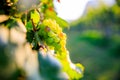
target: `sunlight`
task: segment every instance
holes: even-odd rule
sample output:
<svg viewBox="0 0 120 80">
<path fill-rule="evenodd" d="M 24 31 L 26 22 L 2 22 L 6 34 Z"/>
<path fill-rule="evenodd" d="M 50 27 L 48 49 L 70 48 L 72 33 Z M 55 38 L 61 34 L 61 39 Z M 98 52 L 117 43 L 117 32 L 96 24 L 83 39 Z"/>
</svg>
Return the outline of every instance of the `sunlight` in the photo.
<svg viewBox="0 0 120 80">
<path fill-rule="evenodd" d="M 74 20 L 80 17 L 83 13 L 86 5 L 87 5 L 88 1 L 91 1 L 89 0 L 60 0 L 60 3 L 56 2 L 56 0 L 55 1 L 55 7 L 58 14 L 58 16 L 59 16 L 64 19 L 68 21 Z"/>
<path fill-rule="evenodd" d="M 58 0 L 54 0 L 55 9 L 57 12 L 59 17 L 60 17 L 68 21 L 73 21 L 81 17 L 84 13 L 84 11 L 89 1 L 90 2 L 94 4 L 91 4 L 94 6 L 99 4 L 95 4 L 98 3 L 100 1 L 102 1 L 106 4 L 111 5 L 115 3 L 115 0 L 60 0 L 60 4 L 59 2 L 56 1 Z"/>
</svg>

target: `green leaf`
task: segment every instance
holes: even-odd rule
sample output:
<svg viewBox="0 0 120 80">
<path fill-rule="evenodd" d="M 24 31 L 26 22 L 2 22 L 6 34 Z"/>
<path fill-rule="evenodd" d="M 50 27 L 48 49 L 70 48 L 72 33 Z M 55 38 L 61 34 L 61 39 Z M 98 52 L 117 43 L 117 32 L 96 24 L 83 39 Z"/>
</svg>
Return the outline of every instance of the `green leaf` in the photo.
<svg viewBox="0 0 120 80">
<path fill-rule="evenodd" d="M 29 21 L 28 23 L 27 21 L 26 27 L 27 31 L 28 31 L 33 29 L 33 25 L 31 21 Z"/>
<path fill-rule="evenodd" d="M 32 43 L 34 36 L 34 32 L 31 30 L 27 32 L 27 37 L 26 38 L 28 42 Z"/>
<path fill-rule="evenodd" d="M 40 15 L 35 9 L 32 13 L 31 11 L 31 19 L 33 20 L 34 24 L 37 24 L 40 20 Z"/>
<path fill-rule="evenodd" d="M 68 23 L 64 20 L 57 16 L 55 12 L 53 11 L 47 10 L 45 14 L 46 19 L 47 18 L 51 18 L 55 20 L 56 20 L 56 21 L 62 28 L 69 27 Z"/>
<path fill-rule="evenodd" d="M 67 22 L 59 17 L 55 17 L 57 18 L 55 19 L 58 24 L 62 27 L 64 28 L 65 27 L 69 27 L 68 22 Z"/>
</svg>

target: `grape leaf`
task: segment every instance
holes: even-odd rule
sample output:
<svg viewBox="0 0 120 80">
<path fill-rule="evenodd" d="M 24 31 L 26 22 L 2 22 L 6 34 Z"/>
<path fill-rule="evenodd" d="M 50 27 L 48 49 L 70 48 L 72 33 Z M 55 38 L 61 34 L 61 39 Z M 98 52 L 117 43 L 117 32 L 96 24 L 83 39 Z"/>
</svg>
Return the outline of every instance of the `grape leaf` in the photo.
<svg viewBox="0 0 120 80">
<path fill-rule="evenodd" d="M 45 17 L 47 18 L 51 18 L 56 20 L 56 21 L 62 28 L 69 27 L 68 23 L 64 20 L 57 16 L 55 12 L 48 10 L 46 10 Z"/>
<path fill-rule="evenodd" d="M 32 43 L 34 36 L 34 32 L 31 30 L 30 29 L 27 33 L 27 37 L 26 38 L 28 42 Z"/>
<path fill-rule="evenodd" d="M 33 20 L 34 24 L 37 24 L 40 20 L 40 15 L 35 9 L 32 13 L 31 11 L 31 19 Z"/>
<path fill-rule="evenodd" d="M 33 29 L 33 25 L 31 21 L 29 21 L 28 23 L 27 21 L 26 28 L 28 31 Z"/>
</svg>

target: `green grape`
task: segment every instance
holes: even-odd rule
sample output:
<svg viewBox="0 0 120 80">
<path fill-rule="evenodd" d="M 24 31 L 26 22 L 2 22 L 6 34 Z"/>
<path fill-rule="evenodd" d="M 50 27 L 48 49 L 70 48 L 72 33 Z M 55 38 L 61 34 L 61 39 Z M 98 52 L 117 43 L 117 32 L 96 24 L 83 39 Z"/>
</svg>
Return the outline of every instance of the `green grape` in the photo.
<svg viewBox="0 0 120 80">
<path fill-rule="evenodd" d="M 60 24 L 57 24 L 55 20 L 51 19 L 45 19 L 43 22 L 43 23 L 45 26 L 49 26 L 49 27 L 53 32 L 57 33 L 57 34 L 62 32 L 62 28 L 58 25 Z"/>
<path fill-rule="evenodd" d="M 46 39 L 46 43 L 49 45 L 52 45 L 54 43 L 54 39 L 50 37 Z"/>
<path fill-rule="evenodd" d="M 44 28 L 40 28 L 39 32 L 38 30 L 38 34 L 42 39 L 42 40 L 48 37 L 46 31 L 45 33 Z"/>
<path fill-rule="evenodd" d="M 41 31 L 42 35 L 45 37 L 47 34 L 45 31 Z"/>
<path fill-rule="evenodd" d="M 56 35 L 53 31 L 49 31 L 48 34 L 49 37 L 55 37 Z"/>
<path fill-rule="evenodd" d="M 60 51 L 61 47 L 61 45 L 57 43 L 52 44 L 54 45 L 56 51 Z"/>
<path fill-rule="evenodd" d="M 58 37 L 54 37 L 54 40 L 57 44 L 60 40 L 60 38 Z"/>
<path fill-rule="evenodd" d="M 66 44 L 66 40 L 60 40 L 60 45 L 65 46 Z"/>
<path fill-rule="evenodd" d="M 76 65 L 76 69 L 77 67 L 79 71 L 80 69 L 81 73 L 83 73 L 84 69 L 83 65 L 78 63 L 74 65 Z"/>
<path fill-rule="evenodd" d="M 38 27 L 37 28 L 44 30 L 46 26 L 42 25 L 44 24 L 40 24 L 36 26 Z"/>
</svg>

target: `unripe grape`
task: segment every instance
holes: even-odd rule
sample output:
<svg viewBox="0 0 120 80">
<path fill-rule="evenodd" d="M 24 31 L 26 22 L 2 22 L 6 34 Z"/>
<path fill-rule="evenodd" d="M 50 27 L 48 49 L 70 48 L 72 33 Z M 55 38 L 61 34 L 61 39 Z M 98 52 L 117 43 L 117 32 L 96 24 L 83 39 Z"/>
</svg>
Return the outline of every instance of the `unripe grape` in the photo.
<svg viewBox="0 0 120 80">
<path fill-rule="evenodd" d="M 76 71 L 82 73 L 83 73 L 84 69 L 83 65 L 78 63 L 74 65 L 76 65 Z"/>
<path fill-rule="evenodd" d="M 41 28 L 38 33 L 40 36 L 45 36 L 43 37 L 47 36 L 47 33 Z"/>
<path fill-rule="evenodd" d="M 53 31 L 49 31 L 51 32 L 48 32 L 48 36 L 51 37 L 55 37 L 56 35 Z"/>
<path fill-rule="evenodd" d="M 58 51 L 60 50 L 61 46 L 60 44 L 56 43 L 52 44 L 55 46 L 55 50 Z"/>
<path fill-rule="evenodd" d="M 49 45 L 53 45 L 52 44 L 54 41 L 54 39 L 50 37 L 46 39 L 46 43 Z"/>
<path fill-rule="evenodd" d="M 54 40 L 57 44 L 60 40 L 60 38 L 56 37 L 54 37 Z"/>
</svg>

